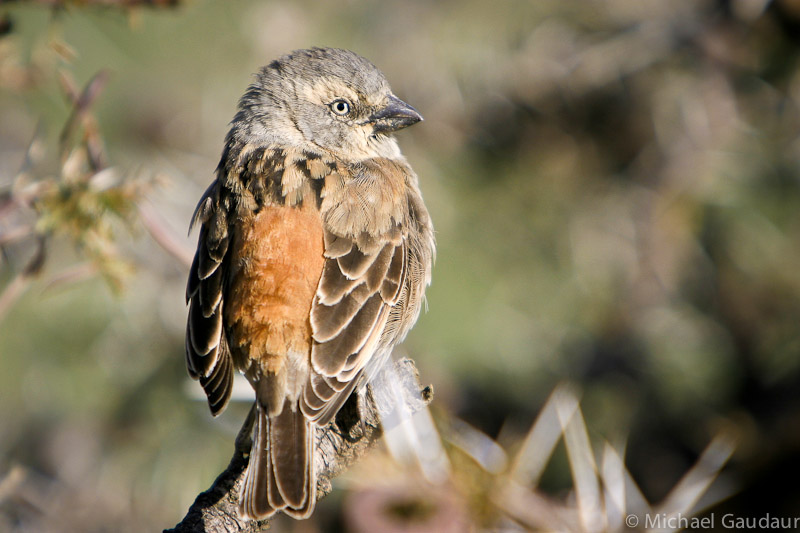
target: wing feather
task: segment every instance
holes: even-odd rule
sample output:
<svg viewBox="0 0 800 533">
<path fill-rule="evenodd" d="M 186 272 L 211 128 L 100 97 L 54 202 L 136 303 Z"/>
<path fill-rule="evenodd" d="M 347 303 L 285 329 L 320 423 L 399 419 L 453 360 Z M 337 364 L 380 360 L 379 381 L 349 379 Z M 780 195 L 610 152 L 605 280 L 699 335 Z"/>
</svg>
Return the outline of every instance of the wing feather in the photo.
<svg viewBox="0 0 800 533">
<path fill-rule="evenodd" d="M 369 361 L 379 348 L 392 308 L 398 301 L 398 296 L 404 281 L 407 247 L 400 227 L 396 224 L 382 235 L 366 238 L 362 235 L 357 239 L 337 236 L 330 232 L 325 233 L 326 261 L 311 312 L 311 322 L 314 342 L 311 356 L 312 372 L 304 390 L 301 407 L 305 415 L 319 424 L 327 423 L 333 417 L 352 391 Z"/>
<path fill-rule="evenodd" d="M 207 395 L 210 409 L 213 415 L 219 414 L 226 406 L 230 397 L 232 387 L 233 377 L 232 359 L 228 353 L 228 349 L 223 336 L 223 341 L 220 346 L 220 350 L 224 351 L 224 355 L 219 358 L 219 362 L 212 371 L 208 378 L 200 377 L 200 383 Z"/>
<path fill-rule="evenodd" d="M 395 254 L 396 246 L 391 243 L 387 243 L 382 249 L 373 262 L 369 271 L 364 274 L 364 278 L 370 291 L 376 291 L 382 285 Z"/>
<path fill-rule="evenodd" d="M 317 399 L 321 400 L 322 404 L 314 406 L 315 410 L 324 406 L 324 402 L 330 400 L 338 391 L 330 385 L 328 379 L 327 379 L 319 374 L 313 373 L 309 375 L 310 392 L 311 390 Z"/>
<path fill-rule="evenodd" d="M 202 310 L 202 305 L 198 298 L 197 300 L 193 299 L 190 303 L 190 309 L 188 323 L 188 330 L 191 342 L 191 347 L 195 355 L 203 357 L 206 356 L 217 357 L 215 351 L 219 344 L 220 337 L 222 330 L 222 314 L 219 309 L 209 317 L 204 316 Z M 202 366 L 213 366 L 213 363 Z M 205 376 L 208 372 L 200 372 Z"/>
<path fill-rule="evenodd" d="M 362 278 L 372 265 L 376 259 L 376 255 L 363 253 L 357 246 L 347 254 L 338 258 L 337 259 L 338 266 L 342 274 L 347 278 L 352 280 Z"/>
<path fill-rule="evenodd" d="M 339 236 L 327 230 L 324 235 L 325 257 L 334 259 L 346 255 L 351 251 L 353 244 L 352 240 L 343 236 Z"/>
<path fill-rule="evenodd" d="M 315 344 L 312 353 L 312 365 L 315 371 L 325 376 L 332 377 L 338 375 L 344 368 L 347 361 L 347 357 L 358 352 L 362 347 L 375 327 L 377 322 L 382 315 L 380 311 L 384 304 L 377 292 L 371 296 L 358 310 L 346 327 L 343 327 L 337 335 L 326 342 Z"/>
<path fill-rule="evenodd" d="M 222 300 L 222 292 L 223 268 L 217 268 L 213 273 L 199 284 L 198 291 L 199 302 L 202 309 L 203 316 L 207 318 L 211 317 L 218 308 Z"/>
<path fill-rule="evenodd" d="M 336 261 L 325 261 L 318 290 L 319 303 L 323 305 L 330 306 L 337 304 L 358 285 L 364 281 L 360 279 L 348 279 L 340 270 Z"/>
<path fill-rule="evenodd" d="M 186 335 L 186 357 L 189 374 L 194 379 L 198 379 L 206 393 L 211 411 L 215 416 L 224 409 L 230 397 L 233 374 L 233 365 L 223 329 L 223 284 L 228 246 L 228 232 L 226 211 L 220 207 L 220 186 L 218 181 L 206 191 L 197 208 L 194 219 L 201 223 L 196 254 L 191 265 L 187 285 L 186 295 L 189 308 Z"/>
<path fill-rule="evenodd" d="M 407 261 L 407 248 L 404 242 L 400 244 L 401 250 L 396 250 L 392 258 L 380 288 L 381 297 L 384 301 L 393 306 L 398 302 L 405 277 L 405 273 Z"/>
<path fill-rule="evenodd" d="M 330 306 L 321 304 L 318 293 L 311 311 L 311 322 L 314 340 L 319 343 L 323 343 L 329 341 L 341 333 L 344 328 L 348 326 L 370 296 L 369 290 L 366 284 L 359 284 L 357 288 L 343 297 L 339 303 Z"/>
</svg>

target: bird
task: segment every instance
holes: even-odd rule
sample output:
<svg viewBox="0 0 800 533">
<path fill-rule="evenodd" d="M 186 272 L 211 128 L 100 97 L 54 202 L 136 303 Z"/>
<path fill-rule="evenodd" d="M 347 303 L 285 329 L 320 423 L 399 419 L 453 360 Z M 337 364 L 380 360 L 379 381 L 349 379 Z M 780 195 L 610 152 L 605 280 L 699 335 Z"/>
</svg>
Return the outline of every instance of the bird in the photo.
<svg viewBox="0 0 800 533">
<path fill-rule="evenodd" d="M 367 59 L 345 49 L 315 47 L 291 52 L 264 66 L 239 101 L 213 181 L 198 202 L 190 227 L 199 226 L 198 244 L 187 282 L 186 363 L 190 376 L 201 383 L 214 417 L 224 410 L 230 398 L 234 371 L 242 372 L 255 392 L 255 420 L 249 460 L 239 498 L 238 514 L 249 519 L 265 519 L 280 511 L 296 519 L 308 518 L 315 508 L 317 476 L 314 461 L 317 431 L 330 423 L 353 391 L 361 389 L 389 357 L 393 347 L 403 340 L 419 316 L 435 257 L 434 230 L 419 187 L 418 178 L 400 150 L 393 133 L 424 120 L 419 112 L 394 94 L 384 74 Z"/>
</svg>

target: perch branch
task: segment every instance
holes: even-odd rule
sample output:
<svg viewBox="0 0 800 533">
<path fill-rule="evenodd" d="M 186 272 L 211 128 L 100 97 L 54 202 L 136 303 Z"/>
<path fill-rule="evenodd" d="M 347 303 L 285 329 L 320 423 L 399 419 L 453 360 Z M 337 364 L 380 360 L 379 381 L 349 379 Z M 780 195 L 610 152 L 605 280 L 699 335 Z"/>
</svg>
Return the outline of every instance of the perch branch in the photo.
<svg viewBox="0 0 800 533">
<path fill-rule="evenodd" d="M 317 431 L 317 445 L 315 458 L 317 474 L 317 498 L 322 498 L 331 491 L 333 479 L 358 461 L 383 433 L 381 419 L 385 420 L 392 408 L 390 403 L 377 398 L 369 384 L 364 395 L 353 395 L 329 425 Z M 226 533 L 239 532 L 254 533 L 268 529 L 269 521 L 251 521 L 243 519 L 238 515 L 238 497 L 248 461 L 254 415 L 252 410 L 237 437 L 233 456 L 228 466 L 218 477 L 210 488 L 198 496 L 181 522 L 163 533 Z M 428 406 L 432 398 L 431 387 L 421 388 L 417 368 L 411 359 L 403 359 L 394 363 L 394 377 L 399 380 L 407 408 L 412 414 Z"/>
</svg>

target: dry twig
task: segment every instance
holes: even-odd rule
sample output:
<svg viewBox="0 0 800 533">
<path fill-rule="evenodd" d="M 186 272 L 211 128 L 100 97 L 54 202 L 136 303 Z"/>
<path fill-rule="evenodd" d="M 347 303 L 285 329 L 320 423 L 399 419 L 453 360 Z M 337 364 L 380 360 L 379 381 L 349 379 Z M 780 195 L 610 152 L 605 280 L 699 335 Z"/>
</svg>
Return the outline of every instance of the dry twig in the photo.
<svg viewBox="0 0 800 533">
<path fill-rule="evenodd" d="M 386 406 L 377 402 L 369 385 L 365 395 L 353 395 L 344 406 L 334 421 L 317 433 L 316 469 L 318 473 L 317 488 L 318 499 L 331 492 L 333 479 L 354 464 L 377 440 L 383 433 L 382 420 L 387 419 Z M 237 436 L 234 454 L 228 466 L 218 477 L 210 488 L 198 496 L 185 517 L 174 529 L 165 530 L 165 533 L 193 533 L 197 532 L 220 533 L 242 532 L 253 533 L 268 529 L 269 521 L 251 521 L 243 519 L 238 515 L 238 497 L 248 462 L 248 454 L 250 449 L 253 419 L 252 412 Z M 431 387 L 421 388 L 419 377 L 414 361 L 403 359 L 395 363 L 395 370 L 408 410 L 414 413 L 428 405 L 432 399 Z"/>
</svg>

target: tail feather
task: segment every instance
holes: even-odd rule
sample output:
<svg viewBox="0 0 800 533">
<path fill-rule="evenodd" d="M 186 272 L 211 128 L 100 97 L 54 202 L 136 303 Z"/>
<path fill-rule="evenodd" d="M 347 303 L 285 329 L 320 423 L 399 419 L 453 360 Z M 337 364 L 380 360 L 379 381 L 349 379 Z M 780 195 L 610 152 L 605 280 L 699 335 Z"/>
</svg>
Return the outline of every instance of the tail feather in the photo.
<svg viewBox="0 0 800 533">
<path fill-rule="evenodd" d="M 292 406 L 287 400 L 280 413 L 270 417 L 259 402 L 257 406 L 257 419 L 250 459 L 243 486 L 239 509 L 241 516 L 258 519 L 268 518 L 280 510 L 297 519 L 308 518 L 313 511 L 316 498 L 316 478 L 314 468 L 314 424 L 305 417 L 297 404 Z"/>
<path fill-rule="evenodd" d="M 269 464 L 269 420 L 262 406 L 257 403 L 255 428 L 248 466 L 243 485 L 239 506 L 239 511 L 242 516 L 253 518 L 267 518 L 275 514 L 276 508 L 271 506 L 269 502 L 267 476 L 270 471 Z"/>
<path fill-rule="evenodd" d="M 278 487 L 275 475 L 275 468 L 274 468 L 271 456 L 270 457 L 269 465 L 266 472 L 267 478 L 267 487 L 269 503 L 274 509 L 285 509 L 287 505 Z"/>
</svg>

